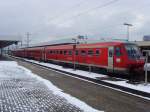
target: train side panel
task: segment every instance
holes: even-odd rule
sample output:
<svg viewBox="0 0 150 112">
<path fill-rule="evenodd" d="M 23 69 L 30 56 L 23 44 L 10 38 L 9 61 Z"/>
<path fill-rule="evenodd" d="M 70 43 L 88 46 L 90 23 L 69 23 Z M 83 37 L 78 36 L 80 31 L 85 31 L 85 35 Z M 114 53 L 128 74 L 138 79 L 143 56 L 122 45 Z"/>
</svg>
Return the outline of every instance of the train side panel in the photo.
<svg viewBox="0 0 150 112">
<path fill-rule="evenodd" d="M 129 55 L 128 52 L 130 53 L 132 51 L 127 51 L 126 47 L 125 49 L 126 43 L 118 42 L 104 42 L 106 43 L 88 44 L 81 44 L 74 46 L 76 45 L 62 45 L 48 46 L 36 47 L 30 48 L 26 48 L 19 50 L 13 51 L 13 55 L 21 57 L 24 57 L 37 60 L 49 61 L 49 60 L 57 62 L 68 63 L 72 63 L 76 62 L 76 64 L 95 67 L 104 68 L 110 71 L 111 72 L 123 72 L 128 73 L 132 68 L 136 69 L 135 68 L 143 67 L 144 63 L 144 61 L 139 58 L 140 59 L 129 59 Z M 134 50 L 133 54 L 135 52 Z"/>
</svg>

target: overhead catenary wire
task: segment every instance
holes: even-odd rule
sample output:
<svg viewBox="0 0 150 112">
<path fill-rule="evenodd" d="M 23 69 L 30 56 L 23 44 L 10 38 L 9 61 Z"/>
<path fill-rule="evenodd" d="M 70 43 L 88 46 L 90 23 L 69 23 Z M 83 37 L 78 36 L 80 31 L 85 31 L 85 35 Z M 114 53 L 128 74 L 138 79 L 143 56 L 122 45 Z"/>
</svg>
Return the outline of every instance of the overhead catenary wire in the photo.
<svg viewBox="0 0 150 112">
<path fill-rule="evenodd" d="M 70 20 L 71 20 L 83 15 L 89 12 L 99 9 L 106 7 L 120 0 L 113 0 L 111 1 L 110 1 L 106 3 L 99 5 L 98 6 L 87 10 L 76 15 L 69 18 L 67 19 Z M 65 23 L 66 22 L 67 22 L 66 18 L 65 21 L 59 24 L 60 25 Z"/>
<path fill-rule="evenodd" d="M 63 11 L 59 12 L 60 13 L 49 18 L 49 21 L 53 21 L 65 15 L 67 15 L 65 14 L 69 12 L 73 9 L 75 9 L 79 7 L 84 3 L 88 1 L 89 0 L 81 0 L 81 1 L 74 5 L 68 9 L 68 8 Z M 32 32 L 32 34 L 34 34 L 38 31 L 35 32 Z M 45 27 L 41 29 L 42 31 Z M 39 31 L 41 30 L 37 30 Z M 47 27 L 47 26 L 46 25 L 46 27 Z"/>
<path fill-rule="evenodd" d="M 72 16 L 66 19 L 65 20 L 65 21 L 62 22 L 62 24 L 69 21 L 66 20 L 70 20 L 71 20 L 81 16 L 88 13 L 93 11 L 99 9 L 106 7 L 117 2 L 118 1 L 120 0 L 113 0 L 111 1 L 110 1 L 101 5 L 99 5 L 93 8 L 91 8 L 87 10 L 77 14 L 77 15 Z"/>
<path fill-rule="evenodd" d="M 87 13 L 92 11 L 106 7 L 120 0 L 112 0 L 108 2 L 97 6 L 93 8 L 91 8 L 85 11 L 81 12 L 76 15 L 70 17 L 66 19 L 64 19 L 66 20 L 60 23 L 59 24 L 59 25 L 63 24 L 67 22 L 70 20 L 74 19 Z M 56 19 L 52 18 L 51 18 L 50 22 L 51 20 L 52 22 L 57 19 L 58 19 L 58 15 Z M 45 27 L 40 30 L 38 31 L 42 31 Z M 38 32 L 34 32 L 32 34 L 36 33 Z M 60 17 L 62 16 L 60 15 L 59 15 Z M 77 4 L 77 6 L 78 6 L 78 5 Z M 55 17 L 56 17 L 56 16 L 55 15 Z M 46 25 L 46 27 L 47 27 L 47 26 Z M 67 21 L 67 20 L 68 20 L 68 21 Z"/>
<path fill-rule="evenodd" d="M 57 18 L 61 17 L 72 10 L 73 9 L 75 9 L 79 7 L 84 3 L 85 3 L 85 1 L 87 2 L 89 0 L 81 0 L 83 1 L 81 1 L 74 5 L 70 8 L 69 9 L 67 8 L 66 10 L 62 11 L 58 14 L 50 18 L 49 20 L 53 20 Z"/>
</svg>

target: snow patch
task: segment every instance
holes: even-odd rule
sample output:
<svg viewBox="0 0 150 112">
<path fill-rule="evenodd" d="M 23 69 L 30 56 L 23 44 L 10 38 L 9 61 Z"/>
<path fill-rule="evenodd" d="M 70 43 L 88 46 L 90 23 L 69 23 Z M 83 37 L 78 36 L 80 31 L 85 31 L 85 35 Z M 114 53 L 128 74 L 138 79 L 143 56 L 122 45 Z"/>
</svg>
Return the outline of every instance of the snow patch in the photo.
<svg viewBox="0 0 150 112">
<path fill-rule="evenodd" d="M 116 81 L 110 81 L 106 80 L 104 81 L 112 84 L 118 85 L 129 88 L 136 90 L 143 91 L 149 93 L 150 93 L 150 84 L 145 85 L 144 83 L 142 84 L 135 84 L 137 85 L 130 84 L 125 81 L 118 81 L 114 82 Z"/>
<path fill-rule="evenodd" d="M 98 77 L 100 78 L 104 78 L 105 77 L 106 78 L 108 76 L 105 75 L 96 73 L 84 71 L 82 70 L 76 70 L 69 68 L 63 68 L 62 66 L 56 65 L 50 63 L 38 62 L 39 61 L 24 59 L 27 61 L 38 64 L 49 67 L 57 69 L 71 73 L 77 74 L 81 76 L 87 77 L 95 79 Z"/>
<path fill-rule="evenodd" d="M 145 64 L 144 69 L 145 71 L 147 67 L 147 71 L 150 71 L 150 63 L 146 63 L 148 64 Z"/>
<path fill-rule="evenodd" d="M 53 93 L 57 95 L 65 98 L 65 100 L 66 98 L 68 102 L 72 104 L 77 106 L 78 107 L 82 110 L 84 110 L 84 112 L 101 112 L 97 110 L 92 108 L 92 107 L 89 106 L 85 103 L 74 97 L 71 96 L 71 95 L 61 92 L 64 91 L 60 89 L 55 86 L 48 80 L 41 78 L 41 77 L 34 74 L 29 70 L 23 67 L 21 68 L 24 69 L 28 74 L 29 75 L 32 77 L 36 78 L 38 80 L 43 82 L 49 89 L 53 91 Z"/>
<path fill-rule="evenodd" d="M 82 76 L 83 76 L 94 79 L 101 78 L 107 78 L 108 76 L 101 74 L 95 73 L 90 72 L 92 73 L 90 73 L 86 71 L 78 70 L 74 71 L 74 70 L 70 68 L 66 68 L 66 69 L 61 66 L 48 63 L 38 62 L 39 61 L 24 59 L 27 61 L 38 64 L 53 68 L 58 68 L 56 69 L 60 70 L 76 74 Z M 113 84 L 118 85 L 129 88 L 136 90 L 137 90 L 145 92 L 150 93 L 150 83 L 146 84 L 147 85 L 143 84 L 139 84 L 135 85 L 127 83 L 126 80 L 120 81 L 112 81 L 105 79 L 107 80 L 103 80 L 103 81 Z M 146 65 L 149 67 L 150 69 L 150 63 Z"/>
<path fill-rule="evenodd" d="M 69 103 L 74 105 L 78 107 L 82 110 L 86 112 L 100 112 L 100 111 L 93 108 L 88 105 L 87 104 L 72 96 L 63 92 L 64 91 L 55 86 L 49 81 L 40 77 L 41 76 L 36 76 L 38 75 L 34 74 L 29 70 L 23 67 L 18 65 L 17 62 L 11 61 L 0 61 L 0 78 L 7 78 L 5 79 L 12 77 L 12 78 L 16 78 L 21 77 L 26 78 L 30 77 L 43 83 L 49 88 L 49 90 L 53 91 L 54 94 L 62 97 L 66 99 Z M 12 72 L 14 73 L 8 73 L 11 71 Z M 54 64 L 53 67 L 56 67 Z M 12 69 L 10 71 L 8 69 Z M 7 76 L 6 74 L 7 71 Z"/>
</svg>

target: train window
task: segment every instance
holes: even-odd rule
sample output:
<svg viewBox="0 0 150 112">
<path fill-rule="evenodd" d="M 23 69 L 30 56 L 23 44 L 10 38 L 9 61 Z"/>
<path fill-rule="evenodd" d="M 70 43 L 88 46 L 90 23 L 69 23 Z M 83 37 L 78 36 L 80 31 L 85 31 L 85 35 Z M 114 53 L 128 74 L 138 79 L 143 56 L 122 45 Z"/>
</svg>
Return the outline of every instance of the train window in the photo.
<svg viewBox="0 0 150 112">
<path fill-rule="evenodd" d="M 100 51 L 98 50 L 96 50 L 95 54 L 96 52 L 96 56 L 100 55 Z"/>
<path fill-rule="evenodd" d="M 113 50 L 109 50 L 109 57 L 113 57 Z"/>
<path fill-rule="evenodd" d="M 89 50 L 88 53 L 88 55 L 93 55 L 93 50 Z"/>
<path fill-rule="evenodd" d="M 69 51 L 68 54 L 71 55 L 72 55 L 72 51 Z"/>
<path fill-rule="evenodd" d="M 139 59 L 141 56 L 141 54 L 138 47 L 136 45 L 132 44 L 127 44 L 125 47 L 129 58 L 134 59 Z"/>
<path fill-rule="evenodd" d="M 145 52 L 143 52 L 143 56 L 146 56 L 147 53 Z"/>
<path fill-rule="evenodd" d="M 59 51 L 59 54 L 61 54 L 61 51 Z"/>
<path fill-rule="evenodd" d="M 84 50 L 82 50 L 81 53 L 81 55 L 86 55 L 86 51 Z"/>
<path fill-rule="evenodd" d="M 78 55 L 78 50 L 76 50 L 76 55 Z"/>
<path fill-rule="evenodd" d="M 49 51 L 49 54 L 52 54 L 52 51 Z"/>
<path fill-rule="evenodd" d="M 64 51 L 64 55 L 66 55 L 67 51 Z"/>
<path fill-rule="evenodd" d="M 57 54 L 59 54 L 59 51 L 56 51 Z"/>
<path fill-rule="evenodd" d="M 62 54 L 62 51 L 60 51 L 60 54 Z"/>
<path fill-rule="evenodd" d="M 117 57 L 121 56 L 121 48 L 120 47 L 116 47 L 115 52 L 116 52 L 116 56 L 119 56 Z"/>
</svg>

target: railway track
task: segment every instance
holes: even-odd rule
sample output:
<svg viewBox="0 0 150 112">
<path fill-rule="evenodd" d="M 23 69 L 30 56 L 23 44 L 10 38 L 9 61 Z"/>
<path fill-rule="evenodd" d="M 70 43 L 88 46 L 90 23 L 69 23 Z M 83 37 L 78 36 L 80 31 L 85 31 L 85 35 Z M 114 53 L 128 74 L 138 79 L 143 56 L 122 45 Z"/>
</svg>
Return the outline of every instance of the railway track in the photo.
<svg viewBox="0 0 150 112">
<path fill-rule="evenodd" d="M 119 91 L 129 94 L 139 97 L 140 97 L 150 100 L 150 93 L 145 92 L 133 89 L 118 85 L 112 84 L 108 82 L 102 81 L 104 80 L 95 79 L 83 76 L 73 73 L 68 72 L 54 68 L 39 64 L 29 61 L 25 60 L 22 58 L 11 56 L 9 57 L 13 58 L 18 59 L 22 61 L 24 61 L 30 63 L 34 65 L 37 65 L 43 68 L 49 69 L 60 73 L 63 74 L 69 75 L 69 76 L 81 79 L 82 80 L 83 80 L 99 85 L 113 89 Z M 125 79 L 128 79 L 128 77 L 125 77 Z M 119 77 L 114 77 L 117 78 Z M 131 81 L 130 79 L 129 82 Z"/>
</svg>

